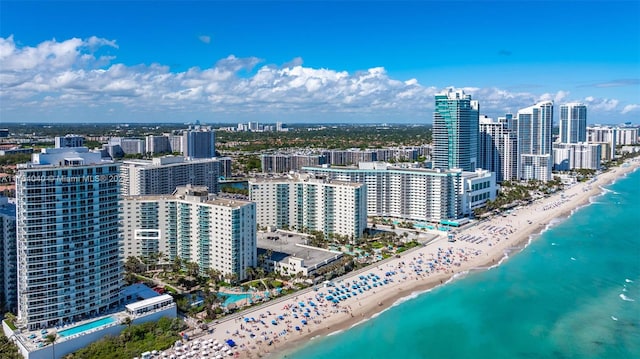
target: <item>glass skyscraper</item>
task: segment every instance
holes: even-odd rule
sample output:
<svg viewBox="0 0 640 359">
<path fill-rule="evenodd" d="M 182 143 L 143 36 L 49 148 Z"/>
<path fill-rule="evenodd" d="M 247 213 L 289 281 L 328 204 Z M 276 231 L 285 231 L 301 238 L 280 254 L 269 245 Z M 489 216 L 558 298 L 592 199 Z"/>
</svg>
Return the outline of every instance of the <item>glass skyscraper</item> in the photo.
<svg viewBox="0 0 640 359">
<path fill-rule="evenodd" d="M 587 108 L 584 104 L 578 103 L 569 103 L 560 106 L 560 143 L 573 143 L 586 142 L 587 136 Z"/>
<path fill-rule="evenodd" d="M 471 95 L 465 95 L 463 91 L 450 91 L 435 96 L 435 108 L 433 124 L 433 168 L 446 170 L 455 168 L 459 168 L 465 171 L 475 171 L 477 166 L 479 119 L 479 102 L 471 100 Z"/>
</svg>

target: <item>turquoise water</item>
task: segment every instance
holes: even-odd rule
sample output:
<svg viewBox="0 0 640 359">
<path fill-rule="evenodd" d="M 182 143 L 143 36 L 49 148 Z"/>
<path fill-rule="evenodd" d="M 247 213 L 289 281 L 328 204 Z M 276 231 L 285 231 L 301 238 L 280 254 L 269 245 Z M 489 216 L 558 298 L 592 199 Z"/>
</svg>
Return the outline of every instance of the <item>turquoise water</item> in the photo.
<svg viewBox="0 0 640 359">
<path fill-rule="evenodd" d="M 579 210 L 568 219 L 555 225 L 520 253 L 513 253 L 510 259 L 497 268 L 471 273 L 464 278 L 393 307 L 374 318 L 342 333 L 310 341 L 308 345 L 285 357 L 295 359 L 338 358 L 640 358 L 640 205 L 640 170 L 608 187 L 607 193 L 594 199 L 594 203 Z"/>
<path fill-rule="evenodd" d="M 220 293 L 220 295 L 225 297 L 225 300 L 222 305 L 225 307 L 232 303 L 234 303 L 238 301 L 248 299 L 246 298 L 251 298 L 251 294 L 249 293 L 236 294 L 228 293 Z"/>
<path fill-rule="evenodd" d="M 115 322 L 117 320 L 113 317 L 107 317 L 101 319 L 83 324 L 78 326 L 63 330 L 57 332 L 60 337 L 65 337 L 74 335 L 110 324 Z"/>
</svg>

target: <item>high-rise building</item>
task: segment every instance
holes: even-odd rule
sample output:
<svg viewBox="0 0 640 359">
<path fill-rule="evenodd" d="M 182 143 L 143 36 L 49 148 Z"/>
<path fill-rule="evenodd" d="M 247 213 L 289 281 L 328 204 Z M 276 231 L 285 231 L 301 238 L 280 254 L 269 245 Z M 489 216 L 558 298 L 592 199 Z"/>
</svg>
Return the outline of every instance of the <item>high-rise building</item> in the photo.
<svg viewBox="0 0 640 359">
<path fill-rule="evenodd" d="M 366 188 L 364 184 L 317 179 L 309 175 L 297 175 L 296 177 L 279 179 L 258 179 L 250 180 L 248 185 L 250 198 L 257 205 L 257 224 L 262 227 L 289 228 L 300 230 L 307 229 L 321 232 L 326 236 L 335 235 L 346 236 L 354 240 L 360 238 L 366 229 L 367 221 Z"/>
<path fill-rule="evenodd" d="M 208 193 L 206 187 L 190 186 L 177 187 L 174 194 L 170 196 L 132 196 L 124 197 L 122 218 L 125 256 L 139 256 L 143 257 L 162 252 L 171 260 L 177 257 L 184 261 L 197 263 L 201 272 L 205 274 L 208 269 L 217 269 L 223 274 L 233 274 L 239 279 L 245 279 L 247 275 L 246 268 L 257 264 L 256 215 L 256 203 L 232 199 L 220 198 Z"/>
<path fill-rule="evenodd" d="M 500 182 L 513 180 L 517 180 L 517 142 L 515 132 L 510 130 L 507 121 L 501 121 L 495 122 L 491 119 L 481 115 L 479 127 L 479 140 L 478 163 L 479 167 L 496 173 L 496 181 Z"/>
<path fill-rule="evenodd" d="M 318 175 L 323 175 L 332 180 L 346 181 L 367 184 L 367 215 L 377 217 L 392 217 L 404 220 L 438 222 L 449 220 L 455 220 L 471 213 L 473 209 L 483 206 L 487 200 L 495 199 L 496 189 L 495 176 L 492 172 L 477 170 L 473 172 L 464 172 L 459 169 L 443 171 L 439 169 L 405 168 L 396 167 L 384 162 L 363 163 L 356 167 L 304 167 L 304 171 Z"/>
<path fill-rule="evenodd" d="M 560 125 L 559 127 L 560 143 L 571 143 L 586 142 L 587 138 L 587 106 L 581 103 L 568 103 L 560 106 Z"/>
<path fill-rule="evenodd" d="M 19 165 L 16 183 L 16 198 L 18 278 L 18 322 L 31 330 L 51 327 L 80 320 L 104 312 L 117 306 L 120 300 L 120 291 L 122 283 L 122 261 L 120 253 L 119 223 L 118 219 L 119 181 L 118 163 L 101 159 L 101 152 L 91 152 L 85 147 L 46 149 L 33 155 L 30 163 Z"/>
<path fill-rule="evenodd" d="M 184 186 L 188 184 L 196 186 L 206 186 L 211 193 L 218 193 L 219 162 L 216 158 L 198 159 L 190 159 L 180 156 L 167 156 L 144 160 L 124 160 L 120 169 L 123 195 L 156 195 L 173 193 L 178 186 Z"/>
<path fill-rule="evenodd" d="M 615 153 L 617 144 L 617 130 L 615 127 L 605 126 L 591 126 L 587 128 L 587 142 L 592 143 L 603 144 L 607 150 L 603 150 L 603 160 L 610 160 L 615 158 Z"/>
<path fill-rule="evenodd" d="M 60 137 L 59 136 L 55 137 L 55 148 L 72 147 L 80 147 L 84 146 L 84 137 L 78 135 L 68 134 L 67 135 Z"/>
<path fill-rule="evenodd" d="M 574 169 L 588 169 L 599 170 L 602 156 L 601 150 L 602 146 L 600 144 L 592 143 L 553 143 L 553 149 L 554 169 L 558 171 L 566 171 Z"/>
<path fill-rule="evenodd" d="M 149 135 L 145 137 L 146 147 L 145 145 L 146 151 L 152 154 L 160 154 L 173 152 L 170 146 L 170 142 L 168 137 L 163 135 Z"/>
<path fill-rule="evenodd" d="M 551 155 L 552 147 L 553 103 L 550 101 L 544 101 L 518 111 L 517 116 L 514 120 L 517 133 L 518 153 L 518 175 L 520 179 L 525 180 L 535 179 L 546 182 L 552 179 L 551 176 L 552 160 Z"/>
<path fill-rule="evenodd" d="M 189 127 L 188 129 L 183 131 L 183 146 L 185 150 L 183 154 L 186 157 L 197 159 L 204 158 L 212 158 L 216 156 L 215 151 L 215 131 L 209 126 L 204 126 L 197 124 Z"/>
<path fill-rule="evenodd" d="M 475 171 L 477 166 L 478 144 L 479 108 L 478 102 L 471 100 L 471 95 L 465 95 L 463 91 L 450 91 L 435 96 L 435 109 L 433 123 L 433 167 L 444 170 L 458 168 L 464 171 Z"/>
<path fill-rule="evenodd" d="M 8 198 L 0 196 L 0 292 L 0 310 L 7 310 L 15 313 L 17 310 L 17 259 L 16 236 L 16 210 L 15 203 L 10 202 Z"/>
</svg>

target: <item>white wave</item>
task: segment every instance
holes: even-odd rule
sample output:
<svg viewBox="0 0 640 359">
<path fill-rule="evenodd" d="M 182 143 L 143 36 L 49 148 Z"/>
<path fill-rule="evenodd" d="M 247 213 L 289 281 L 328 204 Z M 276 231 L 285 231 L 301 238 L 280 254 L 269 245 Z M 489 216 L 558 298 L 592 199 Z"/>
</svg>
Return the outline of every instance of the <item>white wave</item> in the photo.
<svg viewBox="0 0 640 359">
<path fill-rule="evenodd" d="M 571 256 L 571 260 L 574 261 L 577 259 L 573 257 L 572 258 Z"/>
<path fill-rule="evenodd" d="M 343 332 L 345 330 L 339 330 L 332 332 L 327 335 L 327 336 L 331 336 L 339 334 Z"/>
<path fill-rule="evenodd" d="M 558 245 L 554 242 L 550 244 L 553 246 L 555 246 Z"/>
<path fill-rule="evenodd" d="M 618 318 L 614 316 L 611 316 L 611 319 L 615 321 L 618 321 Z"/>
<path fill-rule="evenodd" d="M 622 300 L 627 301 L 634 302 L 635 300 L 626 296 L 625 294 L 620 294 L 619 296 Z"/>
<path fill-rule="evenodd" d="M 625 279 L 625 282 L 629 283 L 633 283 L 633 280 L 627 279 Z"/>
<path fill-rule="evenodd" d="M 623 292 L 627 292 L 627 288 L 625 288 L 627 287 L 623 288 Z"/>
</svg>

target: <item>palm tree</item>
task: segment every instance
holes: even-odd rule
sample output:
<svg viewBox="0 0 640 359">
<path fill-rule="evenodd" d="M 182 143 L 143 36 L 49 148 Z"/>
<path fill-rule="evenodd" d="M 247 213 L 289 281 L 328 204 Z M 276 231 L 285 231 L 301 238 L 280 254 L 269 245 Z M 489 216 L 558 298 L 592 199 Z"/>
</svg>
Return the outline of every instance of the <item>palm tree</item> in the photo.
<svg viewBox="0 0 640 359">
<path fill-rule="evenodd" d="M 55 352 L 55 342 L 57 339 L 57 334 L 55 333 L 49 333 L 45 338 L 46 343 L 48 343 L 52 344 L 52 358 L 55 359 L 56 359 Z"/>
</svg>

